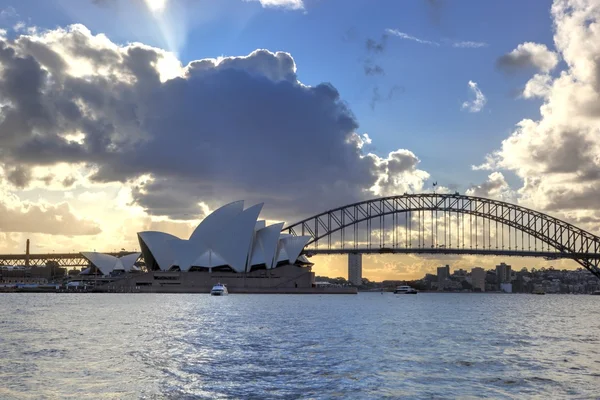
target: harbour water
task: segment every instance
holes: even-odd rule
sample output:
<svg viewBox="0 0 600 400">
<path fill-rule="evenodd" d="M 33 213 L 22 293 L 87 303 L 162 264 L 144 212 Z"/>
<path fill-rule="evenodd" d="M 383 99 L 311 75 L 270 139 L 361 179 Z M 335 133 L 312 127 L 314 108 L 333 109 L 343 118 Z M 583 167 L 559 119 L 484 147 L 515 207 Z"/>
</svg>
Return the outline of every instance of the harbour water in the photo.
<svg viewBox="0 0 600 400">
<path fill-rule="evenodd" d="M 421 294 L 410 296 L 374 293 L 351 295 L 232 295 L 220 298 L 202 294 L 179 295 L 159 294 L 26 294 L 0 294 L 0 399 L 109 398 L 119 399 L 272 398 L 356 399 L 387 398 L 433 399 L 460 398 L 562 398 L 597 399 L 600 395 L 600 296 L 571 295 Z"/>
</svg>

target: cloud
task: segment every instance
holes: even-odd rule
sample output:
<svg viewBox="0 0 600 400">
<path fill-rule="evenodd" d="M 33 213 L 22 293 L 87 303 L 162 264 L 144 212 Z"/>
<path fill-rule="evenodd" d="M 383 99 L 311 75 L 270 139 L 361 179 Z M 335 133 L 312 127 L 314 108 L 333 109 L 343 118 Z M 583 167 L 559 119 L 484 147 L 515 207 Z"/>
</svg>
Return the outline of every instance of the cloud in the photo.
<svg viewBox="0 0 600 400">
<path fill-rule="evenodd" d="M 434 46 L 439 46 L 440 44 L 436 42 L 422 39 L 410 35 L 395 29 L 387 29 L 385 30 L 386 34 L 392 35 L 406 40 L 414 41 L 418 43 L 423 44 Z"/>
<path fill-rule="evenodd" d="M 385 75 L 385 72 L 383 68 L 379 65 L 372 65 L 368 63 L 365 63 L 364 67 L 364 71 L 365 75 L 371 76 L 380 75 Z"/>
<path fill-rule="evenodd" d="M 552 78 L 549 74 L 535 74 L 527 83 L 521 95 L 525 98 L 533 98 L 537 97 L 542 98 L 547 98 L 550 93 Z"/>
<path fill-rule="evenodd" d="M 380 54 L 384 52 L 387 46 L 388 35 L 384 34 L 379 41 L 369 38 L 366 40 L 365 45 L 367 53 L 372 53 L 375 57 Z M 370 76 L 385 75 L 385 72 L 382 66 L 377 64 L 373 64 L 373 61 L 371 57 L 367 57 L 364 61 L 363 68 L 365 75 Z"/>
<path fill-rule="evenodd" d="M 76 25 L 19 37 L 13 41 L 0 40 L 0 102 L 4 105 L 0 122 L 0 163 L 6 173 L 15 170 L 11 180 L 22 186 L 35 184 L 35 178 L 48 176 L 48 172 L 30 173 L 39 167 L 50 168 L 59 163 L 83 169 L 76 174 L 64 171 L 54 177 L 51 185 L 68 186 L 85 179 L 88 185 L 120 183 L 129 189 L 129 206 L 142 208 L 148 215 L 182 219 L 194 219 L 223 203 L 242 198 L 250 202 L 266 201 L 266 217 L 291 218 L 372 196 L 376 186 L 391 188 L 396 181 L 399 188 L 420 186 L 426 173 L 417 169 L 399 172 L 392 168 L 383 168 L 384 162 L 347 139 L 358 131 L 357 121 L 334 87 L 328 82 L 308 87 L 297 80 L 295 61 L 289 53 L 258 50 L 246 56 L 196 60 L 184 66 L 170 52 L 140 44 L 117 45 L 103 35 L 94 35 L 82 25 Z"/>
<path fill-rule="evenodd" d="M 478 86 L 476 82 L 470 81 L 469 80 L 468 85 L 470 90 L 474 96 L 474 99 L 470 101 L 466 101 L 462 104 L 461 108 L 469 111 L 470 112 L 478 112 L 482 110 L 485 105 L 487 101 L 486 97 L 481 91 Z"/>
<path fill-rule="evenodd" d="M 16 32 L 19 32 L 25 29 L 26 25 L 23 21 L 19 21 L 13 26 L 13 30 Z"/>
<path fill-rule="evenodd" d="M 304 5 L 303 0 L 243 0 L 246 1 L 257 1 L 261 3 L 262 7 L 267 8 L 277 8 L 295 10 L 304 10 Z"/>
<path fill-rule="evenodd" d="M 6 177 L 9 182 L 18 188 L 22 188 L 26 187 L 29 183 L 31 179 L 31 173 L 30 169 L 20 165 L 18 165 L 11 168 L 6 168 Z"/>
<path fill-rule="evenodd" d="M 1 10 L 0 11 L 0 18 L 5 19 L 10 19 L 17 18 L 20 16 L 17 12 L 14 7 L 10 6 Z"/>
<path fill-rule="evenodd" d="M 454 41 L 456 42 L 452 42 L 452 47 L 463 48 L 476 48 L 487 47 L 488 43 L 484 42 L 472 41 Z"/>
<path fill-rule="evenodd" d="M 385 51 L 387 44 L 388 34 L 383 34 L 379 42 L 371 38 L 367 38 L 365 45 L 367 52 L 377 53 L 381 53 Z"/>
<path fill-rule="evenodd" d="M 84 219 L 79 218 L 73 214 L 67 202 L 56 205 L 46 204 L 38 204 L 26 202 L 20 202 L 21 206 L 10 206 L 4 203 L 5 199 L 0 204 L 0 231 L 5 232 L 16 232 L 39 233 L 73 236 L 74 235 L 95 235 L 101 232 L 100 227 L 94 222 Z"/>
<path fill-rule="evenodd" d="M 518 45 L 516 49 L 512 50 L 511 52 L 500 57 L 497 61 L 497 67 L 506 72 L 513 72 L 520 69 L 529 68 L 535 68 L 546 74 L 557 66 L 559 59 L 557 54 L 549 50 L 546 46 L 547 45 L 530 42 L 526 42 Z"/>
<path fill-rule="evenodd" d="M 509 202 L 515 199 L 515 194 L 511 189 L 504 176 L 501 172 L 494 172 L 489 175 L 487 180 L 481 184 L 472 186 L 466 191 L 466 195 L 497 199 L 498 200 L 509 201 Z"/>
<path fill-rule="evenodd" d="M 425 171 L 417 169 L 420 161 L 413 152 L 405 149 L 400 149 L 389 153 L 387 157 L 383 158 L 371 153 L 366 156 L 373 161 L 376 168 L 377 174 L 377 180 L 371 189 L 374 194 L 378 196 L 387 196 L 400 194 L 408 192 L 418 192 L 422 191 L 424 185 L 424 181 L 428 179 L 430 175 Z"/>
<path fill-rule="evenodd" d="M 543 97 L 539 120 L 525 119 L 519 122 L 510 136 L 502 142 L 500 149 L 488 155 L 495 167 L 514 171 L 523 183 L 519 191 L 520 201 L 533 208 L 551 211 L 558 214 L 568 215 L 575 220 L 600 208 L 600 88 L 600 48 L 589 44 L 600 43 L 600 32 L 597 28 L 600 21 L 600 10 L 594 1 L 554 1 L 552 15 L 555 29 L 554 46 L 565 62 L 565 68 L 554 78 L 548 75 L 536 75 L 528 82 L 524 97 Z M 555 66 L 558 55 L 547 57 L 548 63 L 538 63 L 538 67 L 548 70 Z M 598 231 L 597 225 L 592 229 Z"/>
<path fill-rule="evenodd" d="M 389 101 L 393 100 L 398 94 L 404 93 L 406 89 L 402 86 L 398 85 L 394 85 L 387 90 L 387 94 L 383 95 L 380 90 L 379 86 L 373 87 L 372 94 L 370 102 L 370 106 L 373 111 L 378 103 Z"/>
</svg>

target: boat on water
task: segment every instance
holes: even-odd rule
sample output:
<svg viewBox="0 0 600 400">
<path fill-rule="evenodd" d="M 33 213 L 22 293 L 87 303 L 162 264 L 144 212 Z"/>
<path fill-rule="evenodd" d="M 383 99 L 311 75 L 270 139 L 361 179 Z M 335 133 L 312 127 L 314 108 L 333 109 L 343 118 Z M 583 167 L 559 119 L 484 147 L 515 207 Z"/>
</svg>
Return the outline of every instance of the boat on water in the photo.
<svg viewBox="0 0 600 400">
<path fill-rule="evenodd" d="M 228 291 L 225 285 L 224 285 L 220 283 L 215 284 L 209 293 L 213 296 L 223 296 L 228 295 Z"/>
<path fill-rule="evenodd" d="M 394 293 L 397 294 L 417 294 L 418 292 L 417 290 L 409 286 L 399 286 L 395 289 Z"/>
<path fill-rule="evenodd" d="M 592 292 L 592 295 L 600 295 L 600 290 L 595 290 L 597 291 Z"/>
<path fill-rule="evenodd" d="M 544 291 L 540 289 L 537 289 L 533 291 L 532 294 L 541 295 L 545 295 L 545 291 Z"/>
</svg>

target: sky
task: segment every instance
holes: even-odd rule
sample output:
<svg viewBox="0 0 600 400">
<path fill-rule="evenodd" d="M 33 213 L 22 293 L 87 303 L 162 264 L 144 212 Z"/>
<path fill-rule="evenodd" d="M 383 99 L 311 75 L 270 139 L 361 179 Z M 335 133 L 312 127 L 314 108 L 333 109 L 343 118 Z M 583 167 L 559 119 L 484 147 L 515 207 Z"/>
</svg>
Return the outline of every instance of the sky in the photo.
<svg viewBox="0 0 600 400">
<path fill-rule="evenodd" d="M 33 252 L 138 249 L 136 231 L 160 229 L 185 238 L 204 216 L 221 205 L 243 198 L 248 205 L 264 202 L 263 219 L 293 222 L 334 207 L 384 195 L 431 192 L 435 181 L 439 190 L 501 199 L 545 212 L 598 234 L 600 179 L 600 0 L 508 1 L 499 2 L 432 0 L 71 0 L 0 0 L 0 253 L 22 253 L 27 238 L 31 238 Z M 363 275 L 371 279 L 417 278 L 444 262 L 456 267 L 493 266 L 499 259 L 466 257 L 366 256 Z M 345 276 L 346 260 L 342 257 L 319 257 L 315 269 L 318 274 Z M 513 258 L 514 265 L 539 266 L 545 261 Z M 560 261 L 557 266 L 576 267 L 572 262 Z"/>
</svg>

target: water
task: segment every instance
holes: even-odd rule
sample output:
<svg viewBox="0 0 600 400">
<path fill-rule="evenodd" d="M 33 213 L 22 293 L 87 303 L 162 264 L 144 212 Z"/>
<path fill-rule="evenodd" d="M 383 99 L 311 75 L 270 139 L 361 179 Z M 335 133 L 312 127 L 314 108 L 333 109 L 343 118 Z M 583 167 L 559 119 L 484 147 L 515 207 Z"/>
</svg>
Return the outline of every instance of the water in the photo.
<svg viewBox="0 0 600 400">
<path fill-rule="evenodd" d="M 148 294 L 0 294 L 0 398 L 146 399 L 245 398 L 324 398 L 419 398 L 430 399 L 487 397 L 491 398 L 600 399 L 600 297 L 580 295 L 420 294 L 415 296 L 372 293 L 353 295 L 232 295 L 228 296 Z"/>
</svg>

